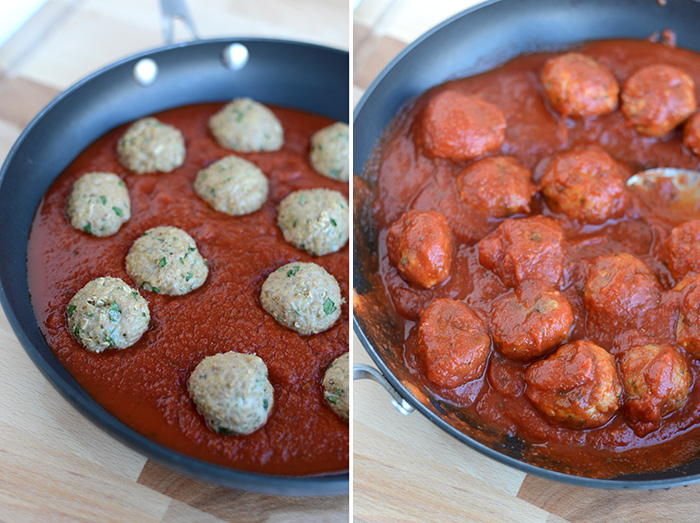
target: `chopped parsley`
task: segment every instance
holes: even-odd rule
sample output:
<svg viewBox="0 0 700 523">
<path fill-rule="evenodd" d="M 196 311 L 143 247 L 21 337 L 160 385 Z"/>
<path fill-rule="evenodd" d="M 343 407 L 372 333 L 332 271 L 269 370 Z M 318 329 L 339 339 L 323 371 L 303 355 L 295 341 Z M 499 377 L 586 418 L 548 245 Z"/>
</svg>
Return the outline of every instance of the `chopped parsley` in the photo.
<svg viewBox="0 0 700 523">
<path fill-rule="evenodd" d="M 114 206 L 112 208 L 117 215 L 117 216 L 122 217 L 123 215 L 123 211 L 120 207 Z"/>
<path fill-rule="evenodd" d="M 105 205 L 107 202 L 106 196 L 102 195 L 100 195 L 100 200 L 103 205 Z"/>
<path fill-rule="evenodd" d="M 332 218 L 330 218 L 330 220 L 331 224 L 335 227 L 337 226 L 337 222 Z"/>
<path fill-rule="evenodd" d="M 83 228 L 84 231 L 91 234 L 92 233 L 92 229 L 90 224 L 88 222 Z"/>
<path fill-rule="evenodd" d="M 330 298 L 326 298 L 323 305 L 324 311 L 326 315 L 330 315 L 331 314 L 337 310 L 337 308 L 335 304 Z"/>
<path fill-rule="evenodd" d="M 290 277 L 296 275 L 300 269 L 300 266 L 295 266 L 287 272 L 287 277 Z"/>
<path fill-rule="evenodd" d="M 185 281 L 188 282 L 193 276 L 192 272 L 188 272 L 185 277 Z"/>
<path fill-rule="evenodd" d="M 67 314 L 69 318 L 72 318 L 73 313 L 76 309 L 76 306 L 70 304 L 67 310 Z"/>
<path fill-rule="evenodd" d="M 116 301 L 114 301 L 108 312 L 109 317 L 110 319 L 113 323 L 117 323 L 120 321 L 121 317 L 121 311 Z"/>
<path fill-rule="evenodd" d="M 166 266 L 167 262 L 165 257 L 161 257 L 159 260 L 159 265 L 161 268 Z"/>
</svg>

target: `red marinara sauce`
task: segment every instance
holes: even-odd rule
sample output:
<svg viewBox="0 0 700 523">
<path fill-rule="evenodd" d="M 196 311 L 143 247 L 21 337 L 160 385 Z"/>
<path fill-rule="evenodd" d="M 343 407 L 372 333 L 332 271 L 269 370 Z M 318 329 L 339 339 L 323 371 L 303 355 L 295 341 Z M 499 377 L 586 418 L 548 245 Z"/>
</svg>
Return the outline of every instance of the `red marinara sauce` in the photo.
<svg viewBox="0 0 700 523">
<path fill-rule="evenodd" d="M 555 157 L 570 151 L 591 148 L 604 151 L 618 164 L 622 181 L 637 171 L 661 166 L 700 169 L 700 157 L 682 144 L 683 125 L 661 139 L 640 135 L 618 105 L 611 113 L 590 117 L 568 118 L 557 112 L 547 101 L 540 78 L 546 61 L 562 53 L 540 53 L 521 56 L 489 72 L 437 86 L 408 104 L 393 121 L 375 149 L 356 188 L 369 199 L 376 231 L 379 272 L 370 302 L 382 301 L 395 313 L 404 342 L 399 351 L 397 373 L 405 384 L 427 403 L 449 405 L 442 414 L 472 436 L 496 447 L 515 441 L 521 459 L 546 468 L 589 477 L 612 477 L 623 474 L 659 471 L 689 462 L 700 454 L 700 361 L 677 343 L 676 332 L 681 294 L 673 289 L 677 282 L 664 260 L 667 239 L 676 223 L 662 212 L 653 211 L 617 181 L 611 207 L 604 212 L 592 206 L 582 207 L 583 220 L 568 218 L 561 208 L 553 208 L 542 193 L 542 180 Z M 488 325 L 496 302 L 509 294 L 516 283 L 504 281 L 496 274 L 508 272 L 498 260 L 488 269 L 480 258 L 479 242 L 506 220 L 542 215 L 562 227 L 562 268 L 544 284 L 557 288 L 570 304 L 574 320 L 564 344 L 588 339 L 611 353 L 618 368 L 625 351 L 644 344 L 671 345 L 686 361 L 693 380 L 683 407 L 663 417 L 659 429 L 637 436 L 626 414 L 627 393 L 620 396 L 620 408 L 601 426 L 593 428 L 571 427 L 546 418 L 527 397 L 526 369 L 555 352 L 556 347 L 530 361 L 510 360 L 492 348 L 487 366 L 479 378 L 452 388 L 438 385 L 427 378 L 426 357 L 421 356 L 419 320 L 427 306 L 439 298 L 450 298 L 467 304 Z M 455 242 L 450 278 L 428 289 L 401 276 L 387 249 L 387 237 L 393 224 L 407 211 L 440 211 L 448 220 Z M 426 113 L 432 126 L 450 127 L 450 122 L 439 122 L 430 102 L 438 97 L 475 96 L 501 109 L 507 123 L 503 143 L 472 158 L 442 158 L 424 146 Z M 646 265 L 655 283 L 645 290 L 657 299 L 652 308 L 640 309 L 638 330 L 623 322 L 587 321 L 589 313 L 584 297 L 586 277 L 597 258 L 615 253 L 630 253 Z M 459 192 L 464 169 L 483 158 L 509 155 L 531 171 L 537 191 L 528 208 L 506 217 L 487 216 L 465 203 Z M 700 55 L 662 43 L 627 40 L 589 42 L 571 51 L 585 55 L 608 67 L 621 87 L 634 72 L 653 64 L 668 64 L 682 71 L 694 81 L 696 94 L 700 94 Z M 527 273 L 546 272 L 551 259 L 547 256 L 519 269 Z M 541 380 L 557 381 L 561 377 L 550 373 Z M 625 212 L 615 207 L 625 198 Z M 356 300 L 361 311 L 364 299 Z"/>
<path fill-rule="evenodd" d="M 343 304 L 341 317 L 328 331 L 305 337 L 278 324 L 259 304 L 260 288 L 266 277 L 277 268 L 292 261 L 314 262 L 322 266 L 338 280 L 343 298 L 348 299 L 349 248 L 317 258 L 286 243 L 276 223 L 278 203 L 291 191 L 321 187 L 337 190 L 348 197 L 348 185 L 315 173 L 307 160 L 313 133 L 333 122 L 326 118 L 280 107 L 271 107 L 284 128 L 285 142 L 279 152 L 234 153 L 258 165 L 269 179 L 269 196 L 260 211 L 236 218 L 216 211 L 194 193 L 193 183 L 199 170 L 233 152 L 218 145 L 208 130 L 208 121 L 224 104 L 210 103 L 174 108 L 153 116 L 181 130 L 188 150 L 184 164 L 171 173 L 135 175 L 117 161 L 116 146 L 127 125 L 111 130 L 82 152 L 51 186 L 38 208 L 31 230 L 28 249 L 28 276 L 31 299 L 41 330 L 55 355 L 82 387 L 106 409 L 131 428 L 165 446 L 197 458 L 238 469 L 270 474 L 307 475 L 348 470 L 349 428 L 324 402 L 322 382 L 327 365 L 349 349 L 349 305 Z M 187 295 L 171 297 L 140 289 L 152 312 L 149 328 L 137 343 L 126 349 L 95 354 L 83 349 L 66 328 L 66 306 L 74 294 L 89 281 L 100 276 L 118 277 L 136 288 L 125 269 L 125 257 L 134 240 L 149 228 L 163 225 L 176 226 L 190 233 L 210 268 L 205 285 Z M 248 436 L 218 435 L 208 428 L 187 394 L 187 379 L 197 364 L 206 356 L 229 351 L 257 354 L 266 363 L 274 393 L 274 406 L 266 425 Z M 132 217 L 114 236 L 98 238 L 72 228 L 66 215 L 66 202 L 75 179 L 89 171 L 113 172 L 125 180 L 132 203 Z"/>
</svg>

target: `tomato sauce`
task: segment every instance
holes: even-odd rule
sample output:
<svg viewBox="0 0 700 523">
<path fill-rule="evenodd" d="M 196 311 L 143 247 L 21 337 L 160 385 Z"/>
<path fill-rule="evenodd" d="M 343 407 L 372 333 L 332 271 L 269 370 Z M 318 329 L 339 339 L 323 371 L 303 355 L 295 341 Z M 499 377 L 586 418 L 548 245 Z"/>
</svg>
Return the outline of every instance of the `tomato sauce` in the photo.
<svg viewBox="0 0 700 523">
<path fill-rule="evenodd" d="M 503 221 L 477 214 L 459 199 L 454 179 L 466 163 L 428 157 L 420 147 L 420 114 L 435 96 L 447 90 L 479 95 L 502 110 L 507 120 L 505 142 L 492 154 L 510 155 L 531 170 L 535 184 L 540 181 L 553 156 L 576 147 L 599 146 L 616 159 L 627 176 L 644 169 L 663 166 L 700 169 L 700 158 L 682 145 L 682 126 L 663 139 L 643 137 L 630 125 L 619 108 L 608 115 L 579 119 L 563 118 L 546 103 L 539 77 L 545 62 L 556 53 L 523 55 L 490 72 L 440 85 L 408 104 L 387 129 L 366 167 L 359 188 L 370 200 L 376 235 L 379 276 L 376 293 L 372 300 L 356 299 L 359 309 L 380 300 L 397 313 L 398 329 L 404 336 L 399 359 L 409 372 L 396 371 L 406 385 L 427 403 L 448 405 L 459 421 L 465 428 L 481 426 L 475 437 L 489 441 L 489 434 L 498 434 L 499 442 L 518 441 L 518 457 L 543 467 L 589 477 L 606 477 L 662 470 L 689 462 L 700 455 L 700 361 L 686 355 L 694 380 L 685 406 L 663 418 L 660 429 L 641 438 L 634 433 L 622 409 L 603 427 L 586 430 L 568 429 L 547 420 L 526 397 L 524 374 L 529 364 L 509 360 L 492 350 L 484 376 L 456 388 L 443 388 L 428 380 L 418 349 L 418 313 L 440 296 L 462 300 L 487 321 L 493 301 L 510 291 L 498 277 L 479 264 L 477 242 Z M 560 288 L 574 311 L 574 323 L 568 340 L 590 340 L 616 355 L 638 342 L 671 343 L 683 354 L 676 342 L 675 333 L 679 295 L 670 291 L 676 283 L 662 260 L 661 247 L 674 225 L 673 217 L 651 209 L 635 196 L 626 215 L 595 225 L 583 225 L 551 210 L 540 193 L 530 203 L 531 214 L 555 217 L 564 230 L 564 274 Z M 630 333 L 615 325 L 604 328 L 588 325 L 582 296 L 586 267 L 597 256 L 623 251 L 641 258 L 660 281 L 663 293 L 659 306 L 645 314 L 643 331 Z M 457 241 L 450 279 L 431 289 L 422 289 L 403 280 L 388 257 L 386 237 L 392 224 L 408 209 L 441 211 L 447 219 Z M 700 94 L 700 54 L 649 41 L 610 40 L 587 43 L 575 49 L 610 67 L 620 85 L 636 70 L 651 64 L 666 63 L 677 67 L 694 79 L 696 94 Z"/>
<path fill-rule="evenodd" d="M 349 313 L 347 304 L 343 304 L 341 317 L 329 331 L 304 337 L 278 324 L 259 304 L 261 284 L 274 269 L 293 261 L 313 262 L 322 266 L 338 280 L 343 298 L 348 299 L 349 247 L 332 254 L 316 258 L 287 244 L 276 224 L 278 203 L 291 191 L 320 187 L 337 190 L 348 197 L 348 185 L 317 174 L 307 161 L 312 133 L 332 123 L 329 119 L 286 108 L 271 107 L 285 129 L 285 145 L 277 152 L 238 154 L 259 166 L 269 179 L 270 195 L 260 211 L 236 218 L 215 211 L 194 193 L 193 183 L 199 170 L 233 152 L 219 146 L 208 131 L 207 120 L 224 105 L 216 102 L 174 108 L 153 116 L 182 130 L 188 152 L 183 166 L 170 173 L 134 175 L 117 161 L 116 145 L 127 126 L 111 130 L 82 152 L 51 186 L 37 210 L 30 234 L 27 263 L 30 295 L 39 326 L 54 354 L 83 388 L 106 409 L 131 428 L 165 446 L 194 457 L 241 470 L 284 475 L 310 475 L 348 470 L 349 427 L 324 403 L 322 382 L 326 367 L 349 348 Z M 208 264 L 210 275 L 202 287 L 186 295 L 171 297 L 140 289 L 152 312 L 149 328 L 136 344 L 124 350 L 107 350 L 99 355 L 83 349 L 66 328 L 66 307 L 72 296 L 89 281 L 100 276 L 118 277 L 136 288 L 125 269 L 125 257 L 134 240 L 149 228 L 163 225 L 176 226 L 190 233 Z M 228 351 L 255 353 L 265 361 L 274 390 L 274 406 L 266 425 L 248 436 L 218 435 L 207 427 L 188 396 L 186 381 L 197 364 L 206 356 Z M 98 238 L 72 228 L 65 213 L 66 202 L 75 179 L 89 171 L 114 172 L 127 184 L 132 204 L 132 218 L 113 236 Z"/>
</svg>

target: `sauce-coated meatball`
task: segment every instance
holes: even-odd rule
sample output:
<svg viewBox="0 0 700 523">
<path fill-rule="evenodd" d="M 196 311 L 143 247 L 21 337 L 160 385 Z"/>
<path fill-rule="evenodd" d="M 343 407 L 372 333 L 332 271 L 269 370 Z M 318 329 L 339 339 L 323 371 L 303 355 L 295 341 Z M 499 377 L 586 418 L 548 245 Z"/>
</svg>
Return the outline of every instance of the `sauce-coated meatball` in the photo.
<svg viewBox="0 0 700 523">
<path fill-rule="evenodd" d="M 453 388 L 462 385 L 479 377 L 483 374 L 490 351 L 491 341 L 484 323 L 470 307 L 457 300 L 445 298 L 438 298 L 422 311 L 420 315 L 418 335 L 419 339 L 418 348 L 420 356 L 424 362 L 428 379 L 439 386 Z"/>
<path fill-rule="evenodd" d="M 458 162 L 475 158 L 489 151 L 500 148 L 505 138 L 506 120 L 500 108 L 476 95 L 467 95 L 454 91 L 444 91 L 433 98 L 423 111 L 419 136 L 419 141 L 430 156 L 443 158 Z"/>
<path fill-rule="evenodd" d="M 204 358 L 196 367 L 188 379 L 188 392 L 198 411 L 204 418 L 208 426 L 217 433 L 224 434 L 246 435 L 252 433 L 266 423 L 274 403 L 273 388 L 268 378 L 268 369 L 262 359 L 255 355 L 244 354 L 233 352 L 226 352 Z"/>
<path fill-rule="evenodd" d="M 319 256 L 338 251 L 347 243 L 349 235 L 349 208 L 347 200 L 340 192 L 327 189 L 312 189 L 292 192 L 281 201 L 278 210 L 278 224 L 286 241 L 312 255 Z"/>
<path fill-rule="evenodd" d="M 515 214 L 530 212 L 529 203 L 537 188 L 531 182 L 530 171 L 511 157 L 489 157 L 475 162 L 464 169 L 458 174 L 456 179 L 457 189 L 461 200 L 474 209 L 486 215 L 498 218 L 506 217 Z"/>
<path fill-rule="evenodd" d="M 550 59 L 546 62 L 541 75 L 541 82 L 546 95 L 552 107 L 558 112 L 565 116 L 585 117 L 602 115 L 614 111 L 618 104 L 619 86 L 617 80 L 609 68 L 582 54 L 571 52 Z"/>
<path fill-rule="evenodd" d="M 492 305 L 490 319 L 490 330 L 495 348 L 506 357 L 517 360 L 529 361 L 546 353 L 568 339 L 569 333 L 574 321 L 573 312 L 569 303 L 560 292 L 535 285 L 526 285 L 517 292 L 512 291 L 495 300 Z"/>
<path fill-rule="evenodd" d="M 233 100 L 209 119 L 210 130 L 217 141 L 222 147 L 243 153 L 266 151 L 275 151 L 280 149 L 284 142 L 283 126 L 271 110 L 262 104 L 249 98 L 241 98 Z"/>
<path fill-rule="evenodd" d="M 323 268 L 314 263 L 292 262 L 281 267 L 270 274 L 262 285 L 260 299 L 263 307 L 278 323 L 303 335 L 315 334 L 330 329 L 341 315 L 341 306 L 344 302 L 337 280 Z"/>
<path fill-rule="evenodd" d="M 134 242 L 126 257 L 126 271 L 140 286 L 147 290 L 161 294 L 174 295 L 181 295 L 186 294 L 200 287 L 206 280 L 208 273 L 207 265 L 198 250 L 194 239 L 186 232 L 175 227 L 165 226 L 159 226 L 148 230 Z"/>
<path fill-rule="evenodd" d="M 676 326 L 676 340 L 684 349 L 696 357 L 700 357 L 700 276 L 688 276 L 681 281 L 673 290 L 681 294 L 678 319 Z"/>
<path fill-rule="evenodd" d="M 686 401 L 689 389 L 692 383 L 692 377 L 685 359 L 670 345 L 646 345 L 633 348 L 625 352 L 620 360 L 620 369 L 623 385 L 627 396 L 626 411 L 629 418 L 634 422 L 633 429 L 637 435 L 641 437 L 660 428 L 662 417 L 682 407 Z"/>
<path fill-rule="evenodd" d="M 595 258 L 585 279 L 584 302 L 588 311 L 588 324 L 604 331 L 615 332 L 625 328 L 636 328 L 644 313 L 657 305 L 661 294 L 661 289 L 657 278 L 641 260 L 627 253 L 615 253 Z"/>
<path fill-rule="evenodd" d="M 311 149 L 309 157 L 311 164 L 316 171 L 329 178 L 342 181 L 349 181 L 349 126 L 342 122 L 338 122 L 316 132 L 311 139 Z"/>
<path fill-rule="evenodd" d="M 564 257 L 562 246 L 564 236 L 561 227 L 553 220 L 540 216 L 519 219 L 509 219 L 502 222 L 498 229 L 483 239 L 478 244 L 480 264 L 493 271 L 506 286 L 516 287 L 525 282 L 538 281 L 555 288 L 562 278 Z"/>
<path fill-rule="evenodd" d="M 567 217 L 587 223 L 599 224 L 609 219 L 620 217 L 623 213 L 628 202 L 627 194 L 619 166 L 607 153 L 598 149 L 584 149 L 564 153 L 556 157 L 548 167 L 541 181 L 543 194 L 554 211 L 564 213 Z"/>
<path fill-rule="evenodd" d="M 333 411 L 341 418 L 346 421 L 349 419 L 349 404 L 350 400 L 349 389 L 349 353 L 345 353 L 336 359 L 330 364 L 325 373 L 323 382 L 324 398 Z"/>
<path fill-rule="evenodd" d="M 126 167 L 138 174 L 157 172 L 170 172 L 184 163 L 185 155 L 185 145 L 182 133 L 174 127 L 163 123 L 153 117 L 149 117 L 137 121 L 130 126 L 118 143 L 117 148 L 119 161 Z"/>
<path fill-rule="evenodd" d="M 700 220 L 691 220 L 680 225 L 674 228 L 668 238 L 666 244 L 667 264 L 670 271 L 674 278 L 678 281 L 685 277 L 689 272 L 700 273 Z"/>
<path fill-rule="evenodd" d="M 622 111 L 640 134 L 655 137 L 663 137 L 685 120 L 695 111 L 697 105 L 694 82 L 691 77 L 678 68 L 664 64 L 657 64 L 644 67 L 636 72 L 624 83 L 621 97 L 622 101 Z"/>
<path fill-rule="evenodd" d="M 137 291 L 118 278 L 108 277 L 101 277 L 91 281 L 78 291 L 69 302 L 67 309 L 67 325 L 70 332 L 88 351 L 99 353 L 108 348 L 124 349 L 136 343 L 147 329 L 150 321 L 150 314 L 147 302 Z"/>
<path fill-rule="evenodd" d="M 700 112 L 697 112 L 691 116 L 686 123 L 683 130 L 683 143 L 697 155 L 700 155 Z"/>
<path fill-rule="evenodd" d="M 444 215 L 436 211 L 425 211 L 409 210 L 393 223 L 386 238 L 388 254 L 391 262 L 405 280 L 424 288 L 430 288 L 444 281 L 450 276 L 455 247 L 452 233 Z"/>
<path fill-rule="evenodd" d="M 109 236 L 116 233 L 119 229 L 131 216 L 131 205 L 128 191 L 123 181 L 116 174 L 101 172 L 91 172 L 81 176 L 74 184 L 67 203 L 67 214 L 73 227 L 99 237 Z"/>
<path fill-rule="evenodd" d="M 525 371 L 525 379 L 527 384 L 526 395 L 539 411 L 549 420 L 569 428 L 580 429 L 594 428 L 604 424 L 617 412 L 622 391 L 622 386 L 618 374 L 615 358 L 604 349 L 588 341 L 580 340 L 560 347 L 556 352 L 545 359 L 534 363 Z"/>
</svg>

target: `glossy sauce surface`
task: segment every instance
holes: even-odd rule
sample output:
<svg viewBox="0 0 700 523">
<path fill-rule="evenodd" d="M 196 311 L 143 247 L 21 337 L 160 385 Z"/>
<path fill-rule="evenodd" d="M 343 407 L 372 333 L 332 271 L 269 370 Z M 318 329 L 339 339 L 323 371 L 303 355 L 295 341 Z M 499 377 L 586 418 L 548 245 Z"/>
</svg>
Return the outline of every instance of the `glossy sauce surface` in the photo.
<svg viewBox="0 0 700 523">
<path fill-rule="evenodd" d="M 274 474 L 303 475 L 342 471 L 348 468 L 349 427 L 324 403 L 322 383 L 326 367 L 349 348 L 348 305 L 343 303 L 341 317 L 329 331 L 305 337 L 278 324 L 259 304 L 261 284 L 273 270 L 291 261 L 317 262 L 338 280 L 343 298 L 348 298 L 348 246 L 332 254 L 316 258 L 286 243 L 276 223 L 278 203 L 293 190 L 326 187 L 348 195 L 348 185 L 316 174 L 307 161 L 312 133 L 332 123 L 328 119 L 285 108 L 271 107 L 285 130 L 285 145 L 277 152 L 238 154 L 259 166 L 268 178 L 271 192 L 260 211 L 236 218 L 215 211 L 194 193 L 193 182 L 199 170 L 233 152 L 220 147 L 212 138 L 206 123 L 224 104 L 201 104 L 171 109 L 154 116 L 182 131 L 188 152 L 183 166 L 170 173 L 137 175 L 128 172 L 117 160 L 116 145 L 127 126 L 112 130 L 81 153 L 49 189 L 37 211 L 29 239 L 28 272 L 31 297 L 40 328 L 53 352 L 76 380 L 98 402 L 127 425 L 160 444 L 201 459 L 243 470 Z M 192 235 L 210 270 L 205 285 L 187 295 L 171 297 L 139 289 L 152 311 L 149 329 L 135 345 L 123 350 L 93 354 L 82 348 L 66 329 L 66 306 L 74 294 L 89 281 L 100 276 L 115 276 L 136 287 L 124 268 L 124 260 L 131 245 L 147 229 L 162 225 L 177 226 Z M 187 378 L 198 363 L 206 356 L 230 350 L 257 354 L 266 363 L 274 390 L 274 406 L 266 425 L 251 435 L 239 437 L 216 434 L 207 427 L 187 394 Z M 132 204 L 132 217 L 113 237 L 97 238 L 72 228 L 64 210 L 73 182 L 82 174 L 92 171 L 114 172 L 126 182 Z"/>
</svg>

